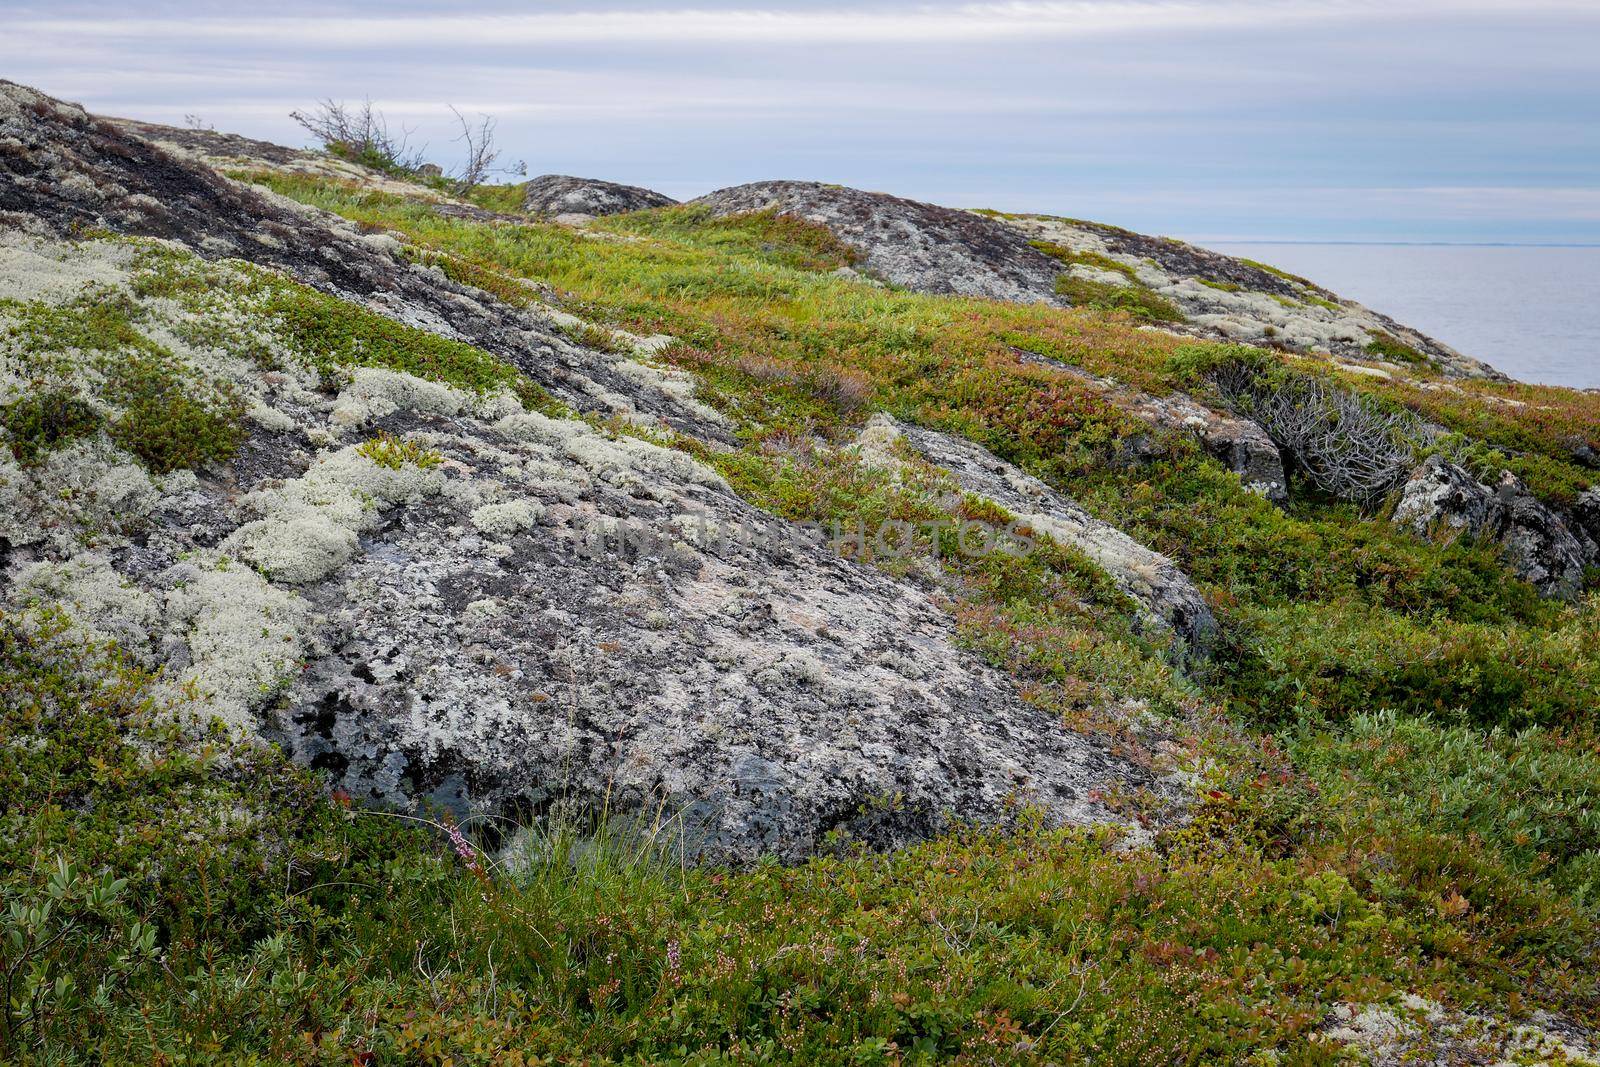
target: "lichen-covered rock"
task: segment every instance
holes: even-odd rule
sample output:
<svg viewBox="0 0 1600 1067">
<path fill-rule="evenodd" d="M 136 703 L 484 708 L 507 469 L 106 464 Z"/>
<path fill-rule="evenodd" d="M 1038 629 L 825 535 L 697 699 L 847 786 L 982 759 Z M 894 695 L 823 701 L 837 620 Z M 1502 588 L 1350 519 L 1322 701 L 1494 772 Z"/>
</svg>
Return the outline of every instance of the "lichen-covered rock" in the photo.
<svg viewBox="0 0 1600 1067">
<path fill-rule="evenodd" d="M 524 814 L 561 802 L 674 819 L 692 853 L 719 860 L 804 856 L 837 829 L 873 845 L 899 845 L 963 821 L 998 823 L 1026 804 L 1057 824 L 1114 821 L 1099 796 L 1161 783 L 1021 697 L 1008 677 L 956 643 L 953 621 L 921 587 L 840 557 L 832 547 L 744 503 L 715 472 L 688 454 L 576 419 L 526 411 L 508 388 L 474 392 L 386 367 L 315 368 L 239 284 L 262 264 L 413 328 L 478 346 L 578 409 L 676 429 L 712 449 L 731 435 L 672 371 L 647 364 L 652 342 L 601 353 L 564 341 L 553 323 L 408 261 L 390 235 L 372 235 L 220 176 L 71 107 L 8 84 L 0 87 L 0 212 L 20 226 L 0 238 L 0 260 L 28 264 L 18 296 L 58 310 L 97 293 L 112 293 L 170 354 L 175 374 L 228 384 L 248 425 L 237 450 L 190 470 L 152 476 L 101 429 L 30 464 L 0 461 L 0 600 L 41 597 L 61 604 L 87 632 L 114 638 L 238 731 L 271 737 L 362 800 Z M 168 243 L 66 238 L 82 224 L 165 238 Z M 155 292 L 206 293 L 204 310 Z M 140 275 L 147 252 L 171 274 Z"/>
<path fill-rule="evenodd" d="M 1163 398 L 1142 394 L 1127 399 L 1126 409 L 1157 426 L 1187 431 L 1196 435 L 1207 452 L 1239 476 L 1246 489 L 1281 505 L 1289 501 L 1288 482 L 1281 451 L 1262 427 L 1252 420 L 1215 411 L 1200 404 L 1184 394 L 1178 393 Z"/>
<path fill-rule="evenodd" d="M 1502 543 L 1513 570 L 1548 595 L 1571 598 L 1581 589 L 1584 569 L 1590 554 L 1562 517 L 1531 495 L 1510 472 L 1504 472 L 1494 488 L 1479 483 L 1468 471 L 1438 455 L 1429 457 L 1402 486 L 1392 519 L 1421 536 L 1435 539 L 1474 536 Z"/>
<path fill-rule="evenodd" d="M 1519 1021 L 1483 1013 L 1454 1010 L 1414 994 L 1405 994 L 1394 1006 L 1337 1004 L 1316 1036 L 1319 1043 L 1341 1046 L 1373 1067 L 1450 1067 L 1461 1064 L 1507 1064 L 1600 1065 L 1600 1046 L 1593 1032 L 1568 1018 L 1540 1010 Z"/>
<path fill-rule="evenodd" d="M 881 457 L 889 454 L 881 447 L 902 439 L 935 466 L 951 474 L 963 490 L 998 503 L 1036 531 L 1083 552 L 1109 574 L 1123 592 L 1140 605 L 1147 620 L 1182 637 L 1189 651 L 1204 656 L 1215 637 L 1216 623 L 1201 594 L 1177 565 L 1104 521 L 1094 518 L 1073 500 L 974 443 L 936 431 L 900 423 L 885 415 L 874 416 L 868 426 L 869 442 Z"/>
<path fill-rule="evenodd" d="M 1111 285 L 1138 284 L 1180 309 L 1186 322 L 1161 324 L 1166 329 L 1213 339 L 1272 345 L 1366 362 L 1411 361 L 1428 363 L 1455 377 L 1504 378 L 1499 372 L 1424 334 L 1350 300 L 1346 300 L 1300 277 L 1170 238 L 1146 236 L 1114 226 L 1044 215 L 1004 215 L 996 218 L 1029 237 L 1072 256 L 1119 269 L 1095 271 L 1095 278 Z M 1355 372 L 1388 374 L 1383 368 L 1348 363 Z"/>
<path fill-rule="evenodd" d="M 526 213 L 563 220 L 578 221 L 598 217 L 668 206 L 678 203 L 674 199 L 645 188 L 600 180 L 553 174 L 532 178 L 525 184 L 522 209 Z"/>
<path fill-rule="evenodd" d="M 627 357 L 587 350 L 570 343 L 548 316 L 511 306 L 445 277 L 438 269 L 410 261 L 393 235 L 364 233 L 341 218 L 303 207 L 262 188 L 228 180 L 191 151 L 158 145 L 130 131 L 131 127 L 89 115 L 80 107 L 0 79 L 0 201 L 0 227 L 65 237 L 92 227 L 177 241 L 208 259 L 233 257 L 282 270 L 304 283 L 423 329 L 468 342 L 510 363 L 574 409 L 650 423 L 665 422 L 705 440 L 728 440 L 727 430 L 660 377 L 626 372 Z"/>
<path fill-rule="evenodd" d="M 1053 288 L 1059 265 L 1030 246 L 1026 238 L 1008 226 L 971 213 L 872 192 L 814 182 L 765 181 L 715 191 L 694 201 L 718 216 L 772 210 L 820 224 L 862 255 L 861 269 L 892 284 L 926 292 L 978 296 L 1026 302 L 1060 302 Z"/>
<path fill-rule="evenodd" d="M 1596 552 L 1600 552 L 1600 486 L 1594 486 L 1578 495 L 1571 512 L 1576 527 L 1596 548 Z"/>
</svg>

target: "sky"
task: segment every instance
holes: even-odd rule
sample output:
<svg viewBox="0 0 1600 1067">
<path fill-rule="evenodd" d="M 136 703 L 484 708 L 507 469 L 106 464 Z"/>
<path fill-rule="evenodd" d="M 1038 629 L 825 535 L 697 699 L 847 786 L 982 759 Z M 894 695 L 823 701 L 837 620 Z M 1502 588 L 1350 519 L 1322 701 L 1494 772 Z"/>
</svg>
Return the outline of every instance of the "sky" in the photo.
<svg viewBox="0 0 1600 1067">
<path fill-rule="evenodd" d="M 180 124 L 191 114 L 215 128 L 294 145 L 306 140 L 287 114 L 324 98 L 372 102 L 446 166 L 457 160 L 451 108 L 495 116 L 506 157 L 526 160 L 531 173 L 569 173 L 641 184 L 680 198 L 769 177 L 823 180 L 957 206 L 1057 213 L 1197 240 L 1300 240 L 1600 243 L 1600 0 L 1090 0 L 957 3 L 599 0 L 589 3 L 445 3 L 438 0 L 94 3 L 0 1 L 0 75 L 107 114 Z"/>
</svg>

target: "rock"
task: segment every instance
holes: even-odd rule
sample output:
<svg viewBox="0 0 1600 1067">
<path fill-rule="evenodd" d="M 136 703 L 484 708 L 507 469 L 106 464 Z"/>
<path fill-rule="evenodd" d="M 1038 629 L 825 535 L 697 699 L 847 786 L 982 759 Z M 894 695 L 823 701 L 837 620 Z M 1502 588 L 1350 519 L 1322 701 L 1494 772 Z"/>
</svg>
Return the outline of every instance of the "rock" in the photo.
<svg viewBox="0 0 1600 1067">
<path fill-rule="evenodd" d="M 1504 375 L 1430 337 L 1352 301 L 1344 300 L 1303 278 L 1167 237 L 1148 236 L 1105 224 L 1041 215 L 1004 215 L 999 221 L 1025 235 L 1100 263 L 1111 262 L 1134 274 L 1140 283 L 1177 307 L 1189 321 L 1162 325 L 1163 329 L 1209 338 L 1316 351 L 1352 360 L 1385 360 L 1407 349 L 1451 376 L 1504 379 Z M 1388 370 L 1346 363 L 1351 373 L 1388 374 Z"/>
<path fill-rule="evenodd" d="M 1513 571 L 1539 588 L 1546 595 L 1572 599 L 1582 588 L 1584 567 L 1590 554 L 1562 517 L 1531 495 L 1510 472 L 1504 472 L 1493 489 L 1480 483 L 1463 468 L 1437 455 L 1429 457 L 1402 486 L 1392 520 L 1423 537 L 1441 540 L 1466 535 L 1501 542 Z"/>
<path fill-rule="evenodd" d="M 414 328 L 468 342 L 517 367 L 579 411 L 609 412 L 654 426 L 664 421 L 712 446 L 731 435 L 663 369 L 567 342 L 551 321 L 407 261 L 396 242 L 216 175 L 202 164 L 30 90 L 0 82 L 0 251 L 0 291 L 20 299 L 69 301 L 96 284 L 140 303 L 140 329 L 159 330 L 181 362 L 225 379 L 254 414 L 249 438 L 226 464 L 153 481 L 108 437 L 82 443 L 24 471 L 0 448 L 5 568 L 0 597 L 15 607 L 20 578 L 69 604 L 90 630 L 126 638 L 134 660 L 187 681 L 237 730 L 270 739 L 363 802 L 524 816 L 563 803 L 624 817 L 670 817 L 692 855 L 728 863 L 808 855 L 836 829 L 876 847 L 907 843 L 963 822 L 1004 823 L 1025 803 L 1056 824 L 1118 821 L 1098 798 L 1163 784 L 1021 697 L 1013 680 L 957 644 L 954 621 L 919 586 L 845 559 L 805 531 L 748 506 L 710 469 L 683 452 L 526 410 L 510 395 L 477 396 L 390 370 L 356 370 L 331 398 L 321 377 L 290 358 L 269 372 L 243 351 L 190 349 L 180 303 L 136 293 L 134 246 L 81 230 L 159 236 L 210 260 L 205 285 L 221 297 L 248 289 L 238 258 L 269 267 Z M 280 327 L 242 300 L 226 314 L 259 341 Z M 357 442 L 384 433 L 413 448 L 380 461 Z"/>
<path fill-rule="evenodd" d="M 1409 992 L 1390 1005 L 1337 1003 L 1314 1036 L 1319 1045 L 1341 1047 L 1345 1055 L 1376 1067 L 1451 1067 L 1462 1064 L 1592 1064 L 1600 1061 L 1600 1047 L 1593 1032 L 1569 1017 L 1538 1010 L 1523 1018 L 1500 1017 L 1484 1012 L 1453 1009 Z"/>
<path fill-rule="evenodd" d="M 0 183 L 0 223 L 68 236 L 84 228 L 177 240 L 208 258 L 235 257 L 278 269 L 319 290 L 358 300 L 389 316 L 472 344 L 516 366 L 575 410 L 650 422 L 663 421 L 702 439 L 729 440 L 729 434 L 699 407 L 640 371 L 643 365 L 617 355 L 587 351 L 572 344 L 548 317 L 511 306 L 407 260 L 398 241 L 387 235 L 362 234 L 356 227 L 266 191 L 222 178 L 191 149 L 147 141 L 124 124 L 89 116 L 83 109 L 0 79 Z M 213 145 L 221 135 L 159 127 L 163 137 L 186 131 L 186 144 Z M 292 162 L 310 155 L 283 150 Z"/>
<path fill-rule="evenodd" d="M 887 195 L 814 182 L 765 181 L 715 191 L 694 201 L 718 216 L 773 210 L 819 224 L 863 256 L 858 267 L 891 284 L 924 292 L 976 296 L 1035 303 L 1059 303 L 1054 286 L 1060 265 L 1029 245 L 1027 238 L 1012 228 L 979 215 Z"/>
<path fill-rule="evenodd" d="M 1572 509 L 1573 524 L 1594 544 L 1600 547 L 1600 486 L 1594 486 L 1579 494 Z"/>
<path fill-rule="evenodd" d="M 529 214 L 551 217 L 590 218 L 674 205 L 678 202 L 662 194 L 640 187 L 599 180 L 552 174 L 547 174 L 529 180 L 524 187 L 523 211 Z"/>
<path fill-rule="evenodd" d="M 426 179 L 436 179 L 443 176 L 443 169 L 438 164 L 430 163 L 425 163 L 418 167 L 416 172 L 419 177 Z"/>
<path fill-rule="evenodd" d="M 1239 476 L 1246 489 L 1259 494 L 1281 506 L 1289 503 L 1288 483 L 1281 451 L 1262 427 L 1249 419 L 1217 412 L 1198 403 L 1182 393 L 1159 398 L 1141 394 L 1130 399 L 1130 409 L 1154 425 L 1187 430 L 1197 435 L 1207 452 Z"/>
<path fill-rule="evenodd" d="M 1216 634 L 1216 622 L 1199 591 L 1174 562 L 1142 545 L 1112 525 L 1089 515 L 1076 501 L 974 443 L 936 431 L 899 423 L 885 415 L 876 415 L 868 426 L 884 436 L 901 438 L 931 463 L 953 475 L 964 491 L 987 498 L 1007 509 L 1028 525 L 1062 543 L 1081 550 L 1108 573 L 1123 592 L 1140 605 L 1147 621 L 1182 638 L 1188 652 L 1204 657 L 1208 652 Z"/>
</svg>

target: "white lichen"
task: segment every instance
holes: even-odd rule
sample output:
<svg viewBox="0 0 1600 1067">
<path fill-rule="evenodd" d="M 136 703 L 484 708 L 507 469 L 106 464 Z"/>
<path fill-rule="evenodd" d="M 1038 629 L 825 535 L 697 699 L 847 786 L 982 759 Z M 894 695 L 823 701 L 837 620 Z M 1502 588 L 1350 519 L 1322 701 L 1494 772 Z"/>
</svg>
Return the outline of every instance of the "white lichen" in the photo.
<svg viewBox="0 0 1600 1067">
<path fill-rule="evenodd" d="M 357 551 L 359 534 L 375 527 L 382 511 L 405 501 L 439 492 L 445 478 L 441 471 L 404 464 L 397 468 L 380 466 L 352 446 L 322 456 L 306 474 L 277 488 L 252 493 L 246 502 L 263 516 L 238 528 L 222 546 L 250 562 L 273 580 L 295 585 L 319 581 L 348 562 Z"/>
<path fill-rule="evenodd" d="M 508 536 L 536 526 L 543 518 L 546 512 L 543 504 L 536 500 L 521 499 L 500 503 L 486 504 L 471 511 L 470 520 L 479 531 L 491 536 Z"/>
</svg>

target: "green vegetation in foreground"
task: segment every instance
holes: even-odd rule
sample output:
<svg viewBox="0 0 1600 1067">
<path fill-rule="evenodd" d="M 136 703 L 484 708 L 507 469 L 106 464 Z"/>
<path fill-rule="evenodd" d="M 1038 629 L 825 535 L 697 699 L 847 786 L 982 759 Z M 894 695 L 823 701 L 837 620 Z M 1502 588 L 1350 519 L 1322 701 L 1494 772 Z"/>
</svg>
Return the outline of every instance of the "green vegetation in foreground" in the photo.
<svg viewBox="0 0 1600 1067">
<path fill-rule="evenodd" d="M 837 852 L 789 869 L 692 870 L 612 827 L 537 827 L 530 869 L 490 869 L 480 854 L 388 817 L 352 813 L 265 752 L 175 735 L 149 707 L 148 681 L 109 651 L 75 647 L 48 616 L 10 617 L 0 629 L 0 703 L 8 736 L 38 739 L 0 749 L 9 896 L 26 910 L 48 898 L 55 854 L 84 874 L 63 891 L 77 926 L 51 951 L 79 991 L 113 975 L 106 1002 L 40 1016 L 50 1050 L 114 1060 L 499 1063 L 563 1059 L 836 1062 L 1153 1062 L 1182 1050 L 1198 1062 L 1336 1062 L 1315 1033 L 1333 1003 L 1411 992 L 1504 1015 L 1540 1006 L 1600 1022 L 1596 911 L 1596 601 L 1568 606 L 1541 601 L 1483 545 L 1430 546 L 1346 506 L 1310 497 L 1285 513 L 1252 494 L 1184 437 L 1154 437 L 1067 374 L 1016 359 L 1018 346 L 1161 392 L 1191 372 L 1174 339 L 1139 330 L 1136 316 L 895 293 L 836 277 L 822 236 L 775 233 L 770 219 L 708 221 L 683 208 L 610 219 L 601 228 L 639 240 L 587 240 L 555 226 L 477 224 L 435 216 L 424 206 L 295 178 L 272 179 L 281 190 L 376 226 L 407 232 L 433 263 L 522 294 L 517 277 L 547 281 L 584 317 L 682 340 L 667 353 L 738 426 L 745 447 L 710 459 L 751 499 L 791 517 L 919 516 L 947 506 L 936 478 L 891 489 L 840 452 L 867 406 L 973 438 L 1066 490 L 1187 567 L 1209 597 L 1225 632 L 1211 672 L 1184 678 L 1135 633 L 1099 573 L 1066 551 L 1021 563 L 958 564 L 955 612 L 967 641 L 1017 676 L 1027 697 L 1080 726 L 1110 730 L 1128 756 L 1151 755 L 1122 725 L 1142 703 L 1206 772 L 1191 820 L 1144 847 L 1114 852 L 1099 833 L 1034 827 L 957 834 L 888 856 Z M 7 1039 L 25 1047 L 42 1033 L 13 1013 Z M 115 900 L 86 903 L 95 886 L 121 880 Z M 955 506 L 983 522 L 1003 520 L 968 499 Z M 1149 809 L 1136 797 L 1113 799 L 1134 820 Z M 158 931 L 146 960 L 135 919 Z"/>
<path fill-rule="evenodd" d="M 1045 831 L 1026 819 L 1009 831 L 960 833 L 888 856 L 841 851 L 796 867 L 764 866 L 738 873 L 682 867 L 666 849 L 602 823 L 582 833 L 547 825 L 508 868 L 417 823 L 351 810 L 278 756 L 177 722 L 152 696 L 150 678 L 110 649 L 78 644 L 57 614 L 0 616 L 0 710 L 8 736 L 33 740 L 0 748 L 4 874 L 0 965 L 22 975 L 0 1029 L 0 1054 L 11 1061 L 523 1064 L 572 1060 L 857 1062 L 1150 1062 L 1183 1048 L 1195 1061 L 1236 1062 L 1269 1048 L 1290 1062 L 1335 1062 L 1315 1032 L 1330 1001 L 1380 999 L 1396 989 L 1461 999 L 1582 1005 L 1590 994 L 1587 914 L 1551 886 L 1590 884 L 1596 828 L 1588 815 L 1600 760 L 1541 733 L 1480 750 L 1459 732 L 1406 723 L 1402 764 L 1383 743 L 1394 724 L 1367 720 L 1347 738 L 1299 741 L 1314 779 L 1301 778 L 1269 741 L 1236 747 L 1189 828 L 1164 834 L 1155 847 L 1117 852 L 1104 831 Z M 1512 780 L 1512 821 L 1468 784 Z M 1550 868 L 1543 847 L 1561 844 L 1590 858 Z M 1531 792 L 1554 758 L 1560 792 Z M 1486 847 L 1456 837 L 1462 820 L 1486 833 Z M 1380 799 L 1359 783 L 1393 781 Z"/>
</svg>

